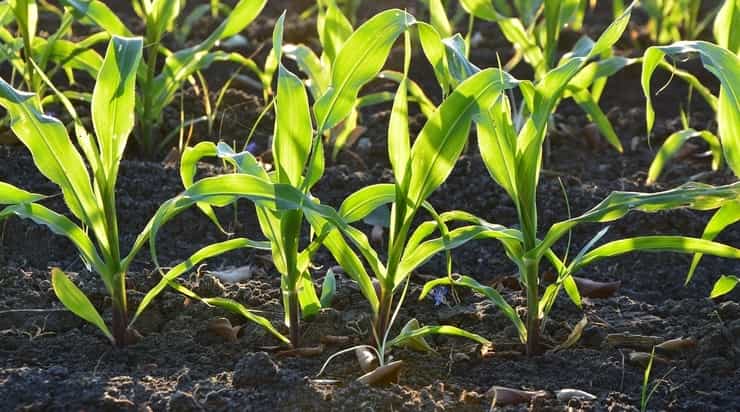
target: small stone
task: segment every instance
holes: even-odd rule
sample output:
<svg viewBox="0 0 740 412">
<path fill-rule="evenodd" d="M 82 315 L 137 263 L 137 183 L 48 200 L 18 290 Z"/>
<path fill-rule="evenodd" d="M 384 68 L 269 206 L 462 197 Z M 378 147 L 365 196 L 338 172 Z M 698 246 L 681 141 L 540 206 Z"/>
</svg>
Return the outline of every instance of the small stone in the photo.
<svg viewBox="0 0 740 412">
<path fill-rule="evenodd" d="M 238 361 L 234 369 L 233 381 L 233 385 L 238 388 L 278 382 L 280 379 L 278 365 L 271 359 L 267 353 L 262 352 L 248 354 Z"/>
<path fill-rule="evenodd" d="M 193 397 L 188 393 L 177 391 L 172 394 L 167 404 L 167 411 L 178 412 L 185 412 L 202 411 L 203 409 Z"/>
<path fill-rule="evenodd" d="M 718 311 L 723 320 L 727 321 L 736 319 L 740 318 L 740 306 L 737 302 L 731 301 L 727 301 L 721 303 L 718 308 Z"/>
<path fill-rule="evenodd" d="M 50 367 L 47 371 L 50 375 L 57 377 L 63 378 L 67 376 L 68 376 L 69 372 L 67 368 L 59 365 L 55 365 Z"/>
</svg>

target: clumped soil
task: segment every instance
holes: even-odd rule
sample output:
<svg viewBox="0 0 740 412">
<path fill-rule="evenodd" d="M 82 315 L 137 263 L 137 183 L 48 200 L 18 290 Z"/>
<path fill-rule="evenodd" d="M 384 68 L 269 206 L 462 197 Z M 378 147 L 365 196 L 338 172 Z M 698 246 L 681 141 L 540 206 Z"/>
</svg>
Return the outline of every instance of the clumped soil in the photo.
<svg viewBox="0 0 740 412">
<path fill-rule="evenodd" d="M 50 288 L 49 267 L 62 267 L 109 320 L 111 306 L 100 279 L 85 268 L 69 241 L 29 222 L 13 218 L 0 222 L 0 403 L 7 410 L 364 410 L 488 410 L 492 399 L 485 394 L 493 385 L 553 393 L 564 388 L 580 389 L 598 397 L 594 401 L 560 400 L 553 396 L 518 405 L 501 406 L 500 410 L 638 410 L 644 366 L 630 362 L 630 348 L 610 346 L 606 335 L 624 333 L 670 338 L 694 338 L 696 345 L 655 364 L 651 379 L 664 378 L 649 404 L 655 410 L 736 410 L 740 405 L 738 369 L 740 365 L 740 292 L 713 301 L 706 298 L 718 274 L 740 273 L 739 262 L 705 257 L 691 284 L 683 286 L 690 256 L 671 254 L 634 254 L 604 261 L 584 269 L 579 276 L 598 281 L 622 281 L 620 290 L 606 299 L 585 299 L 582 312 L 561 294 L 543 331 L 548 352 L 530 359 L 518 353 L 515 330 L 495 306 L 481 296 L 459 289 L 460 302 L 436 305 L 432 299 L 417 300 L 424 281 L 444 273 L 444 261 L 436 257 L 413 275 L 407 300 L 395 328 L 416 317 L 422 324 L 454 324 L 493 340 L 498 356 L 482 358 L 478 346 L 457 338 L 429 337 L 436 354 L 394 349 L 393 357 L 405 361 L 400 383 L 376 389 L 353 381 L 360 374 L 353 354 L 336 358 L 319 380 L 315 376 L 329 355 L 351 344 L 326 346 L 321 356 L 300 358 L 284 357 L 270 349 L 278 342 L 262 329 L 234 315 L 196 303 L 168 289 L 158 297 L 135 325 L 144 338 L 125 349 L 113 349 L 97 330 L 63 309 Z M 609 81 L 602 103 L 622 140 L 626 152 L 620 155 L 589 130 L 588 120 L 575 105 L 565 102 L 554 118 L 549 157 L 538 194 L 542 230 L 567 217 L 567 202 L 575 215 L 588 210 L 613 190 L 653 191 L 674 187 L 690 179 L 720 185 L 736 179 L 726 170 L 711 173 L 707 159 L 689 154 L 669 165 L 657 186 L 645 187 L 646 172 L 660 139 L 679 128 L 678 105 L 687 90 L 675 82 L 656 98 L 658 118 L 652 150 L 645 139 L 643 99 L 639 89 L 639 66 L 626 68 Z M 229 296 L 281 325 L 282 315 L 279 277 L 266 253 L 244 250 L 216 258 L 180 280 L 204 296 Z M 368 184 L 391 181 L 385 139 L 389 108 L 380 106 L 362 112 L 366 139 L 331 162 L 314 192 L 325 203 L 336 206 L 351 192 Z M 159 162 L 140 161 L 134 152 L 122 164 L 118 188 L 119 223 L 124 251 L 162 202 L 182 191 L 177 169 Z M 430 199 L 439 210 L 463 209 L 505 226 L 516 224 L 516 211 L 504 192 L 491 181 L 472 140 L 448 181 Z M 325 335 L 347 336 L 353 343 L 369 341 L 369 308 L 354 284 L 340 276 L 334 304 L 303 324 L 305 345 L 317 345 Z M 516 272 L 497 243 L 478 241 L 453 252 L 455 270 L 496 287 L 519 310 L 525 310 L 524 294 L 513 282 L 500 282 Z M 225 238 L 205 217 L 191 209 L 164 226 L 157 239 L 159 261 L 164 265 L 175 265 L 198 248 Z M 634 214 L 612 225 L 604 240 L 657 233 L 700 235 L 710 215 L 681 209 L 670 213 Z M 286 34 L 289 41 L 315 42 L 314 20 L 298 20 L 295 2 L 271 2 L 263 15 L 249 27 L 249 53 L 268 46 L 272 23 L 284 7 L 291 7 Z M 40 193 L 55 195 L 59 190 L 36 171 L 27 150 L 18 146 L 0 146 L 0 180 Z M 196 139 L 242 140 L 261 107 L 261 93 L 237 88 L 226 99 L 235 108 L 227 113 L 220 136 L 208 136 L 196 129 Z M 140 252 L 129 273 L 129 301 L 132 309 L 159 279 L 147 251 Z M 217 211 L 222 222 L 236 234 L 257 239 L 259 231 L 253 208 L 246 202 Z M 506 57 L 512 54 L 493 24 L 478 23 L 483 39 L 471 58 L 482 67 L 496 65 L 496 51 Z M 243 327 L 234 343 L 208 331 L 208 321 L 221 315 Z M 208 272 L 249 265 L 252 277 L 237 283 L 217 282 Z M 580 340 L 571 348 L 553 351 L 583 316 L 589 318 Z M 419 55 L 411 74 L 434 95 L 434 78 Z M 601 6 L 588 17 L 586 31 L 594 36 L 608 23 L 608 11 Z M 573 232 L 571 251 L 582 247 L 602 226 L 586 225 Z M 317 253 L 314 274 L 317 287 L 334 262 L 326 251 Z M 691 121 L 699 127 L 713 127 L 711 114 L 695 100 Z M 260 149 L 266 149 L 272 123 L 268 118 L 254 138 Z M 726 230 L 717 240 L 740 246 L 740 230 L 736 227 Z M 205 73 L 216 86 L 228 75 L 228 67 Z M 198 116 L 197 99 L 186 90 L 188 114 Z M 201 177 L 224 172 L 215 164 L 202 164 Z M 44 204 L 56 210 L 65 211 L 60 196 L 52 196 Z M 178 107 L 170 108 L 164 124 L 178 122 Z M 716 86 L 697 63 L 686 66 Z M 424 119 L 418 115 L 412 119 L 412 129 L 419 131 Z M 639 55 L 626 40 L 622 45 L 625 54 Z M 657 76 L 656 86 L 668 80 Z"/>
</svg>

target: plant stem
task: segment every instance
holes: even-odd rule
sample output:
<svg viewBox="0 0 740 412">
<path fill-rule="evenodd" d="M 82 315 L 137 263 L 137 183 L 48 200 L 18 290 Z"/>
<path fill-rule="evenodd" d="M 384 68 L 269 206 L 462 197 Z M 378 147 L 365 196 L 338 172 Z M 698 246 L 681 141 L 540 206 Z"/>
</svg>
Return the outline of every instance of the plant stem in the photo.
<svg viewBox="0 0 740 412">
<path fill-rule="evenodd" d="M 383 339 L 389 326 L 390 318 L 392 312 L 393 294 L 384 290 L 381 290 L 381 297 L 379 311 L 375 323 L 375 332 L 376 346 L 380 348 L 383 343 Z"/>
<path fill-rule="evenodd" d="M 524 275 L 527 285 L 527 320 L 526 324 L 527 332 L 527 337 L 526 350 L 527 356 L 532 356 L 538 353 L 539 347 L 539 293 L 538 289 L 539 277 L 538 271 L 539 260 L 524 258 L 525 271 Z"/>
<path fill-rule="evenodd" d="M 114 277 L 113 309 L 112 314 L 112 331 L 116 346 L 120 348 L 126 346 L 127 328 L 128 324 L 127 303 L 125 281 L 125 274 L 121 273 Z"/>
<path fill-rule="evenodd" d="M 299 348 L 301 335 L 300 312 L 300 304 L 297 293 L 294 289 L 288 292 L 289 329 L 290 335 L 290 340 L 293 348 Z"/>
</svg>

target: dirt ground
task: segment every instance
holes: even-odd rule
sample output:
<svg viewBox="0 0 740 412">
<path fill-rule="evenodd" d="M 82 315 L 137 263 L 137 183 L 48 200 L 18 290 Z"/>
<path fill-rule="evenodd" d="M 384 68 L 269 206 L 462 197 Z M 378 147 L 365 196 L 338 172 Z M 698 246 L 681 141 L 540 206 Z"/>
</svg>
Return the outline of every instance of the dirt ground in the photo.
<svg viewBox="0 0 740 412">
<path fill-rule="evenodd" d="M 49 267 L 62 267 L 109 320 L 110 303 L 100 278 L 86 270 L 70 242 L 30 222 L 12 218 L 0 223 L 0 410 L 198 410 L 311 411 L 488 410 L 492 399 L 485 394 L 493 385 L 548 392 L 550 396 L 499 410 L 638 410 L 644 366 L 631 361 L 630 352 L 644 349 L 611 345 L 614 334 L 651 335 L 659 341 L 675 338 L 693 338 L 695 346 L 677 353 L 665 354 L 654 366 L 652 378 L 666 377 L 649 403 L 650 410 L 730 411 L 740 408 L 740 307 L 738 290 L 714 302 L 706 297 L 719 274 L 740 274 L 740 262 L 705 257 L 690 285 L 683 286 L 691 256 L 643 253 L 602 261 L 577 274 L 594 281 L 621 281 L 621 287 L 611 297 L 585 300 L 582 312 L 563 295 L 558 300 L 544 329 L 544 342 L 552 350 L 585 314 L 589 322 L 576 346 L 528 358 L 518 353 L 516 332 L 504 315 L 482 296 L 460 289 L 461 302 L 437 305 L 431 298 L 417 301 L 422 284 L 430 277 L 444 273 L 444 260 L 435 257 L 412 277 L 409 296 L 396 324 L 396 330 L 412 317 L 424 324 L 453 324 L 491 339 L 500 354 L 482 359 L 478 346 L 459 338 L 429 337 L 437 353 L 420 353 L 405 349 L 393 350 L 393 357 L 406 361 L 399 385 L 375 388 L 354 381 L 360 374 L 353 354 L 336 358 L 321 378 L 315 378 L 326 358 L 347 345 L 327 345 L 320 356 L 302 358 L 282 357 L 269 349 L 279 343 L 260 328 L 239 317 L 190 301 L 170 289 L 159 295 L 135 326 L 144 338 L 123 350 L 114 349 L 95 328 L 65 310 L 51 290 Z M 610 117 L 626 151 L 620 155 L 590 131 L 587 118 L 574 103 L 563 103 L 554 118 L 550 154 L 538 193 L 541 229 L 567 217 L 566 200 L 559 184 L 562 180 L 573 215 L 588 210 L 613 190 L 655 191 L 677 186 L 690 178 L 718 185 L 736 180 L 727 169 L 711 173 L 708 159 L 690 154 L 668 166 L 657 186 L 645 187 L 646 171 L 662 138 L 680 127 L 678 102 L 685 100 L 686 88 L 675 81 L 656 98 L 657 120 L 652 148 L 645 137 L 644 102 L 639 86 L 640 66 L 630 66 L 610 79 L 600 105 Z M 279 276 L 264 252 L 245 250 L 218 257 L 181 280 L 201 294 L 235 299 L 281 325 L 282 314 Z M 378 106 L 362 112 L 363 142 L 342 153 L 313 191 L 324 203 L 335 206 L 355 190 L 372 183 L 391 181 L 386 142 L 389 106 Z M 122 164 L 117 191 L 122 245 L 129 245 L 160 204 L 183 190 L 176 169 L 159 161 L 142 161 L 133 151 Z M 504 226 L 516 224 L 516 211 L 504 193 L 489 177 L 472 139 L 450 178 L 429 200 L 439 210 L 462 209 Z M 347 336 L 353 343 L 369 340 L 369 309 L 356 285 L 341 276 L 333 306 L 304 324 L 304 343 L 317 346 L 325 335 Z M 454 251 L 454 270 L 495 286 L 514 307 L 525 307 L 524 293 L 505 279 L 517 273 L 500 246 L 492 241 L 476 241 Z M 207 219 L 192 209 L 166 225 L 157 239 L 161 264 L 175 265 L 198 248 L 225 238 Z M 612 225 L 604 241 L 641 234 L 682 234 L 700 236 L 709 214 L 681 210 L 668 213 L 634 214 Z M 296 18 L 309 2 L 270 1 L 264 13 L 244 32 L 250 43 L 242 53 L 265 55 L 275 17 L 288 5 L 287 42 L 315 43 L 315 21 Z M 264 105 L 259 91 L 238 87 L 228 93 L 222 129 L 216 137 L 196 129 L 195 139 L 241 141 Z M 0 179 L 31 191 L 54 195 L 59 190 L 36 171 L 30 156 L 23 146 L 0 146 Z M 475 23 L 483 39 L 470 57 L 481 67 L 495 66 L 497 51 L 503 58 L 513 53 L 493 24 Z M 129 274 L 129 302 L 132 309 L 159 279 L 147 250 L 138 255 Z M 259 231 L 253 208 L 246 202 L 217 212 L 235 233 L 256 239 Z M 208 321 L 220 315 L 243 327 L 236 342 L 229 342 L 207 330 Z M 438 100 L 435 81 L 422 55 L 416 56 L 411 76 Z M 215 282 L 209 271 L 250 265 L 252 278 L 238 283 Z M 585 32 L 595 35 L 609 23 L 609 5 L 601 5 L 588 16 Z M 695 99 L 691 114 L 693 124 L 712 127 L 712 113 Z M 327 270 L 335 264 L 326 250 L 316 255 L 315 281 L 319 286 Z M 602 226 L 586 225 L 573 232 L 573 248 L 581 248 Z M 559 399 L 553 395 L 565 387 L 595 394 L 596 400 Z M 255 134 L 259 150 L 266 149 L 272 126 L 268 118 Z M 217 66 L 205 73 L 215 87 L 223 82 L 231 67 Z M 732 246 L 740 246 L 740 229 L 735 225 L 717 239 Z M 201 109 L 192 91 L 185 90 L 189 116 L 198 116 Z M 695 63 L 684 65 L 716 89 L 716 82 Z M 641 55 L 628 40 L 618 43 L 624 55 Z M 401 1 L 373 4 L 361 17 L 390 5 L 405 6 Z M 202 164 L 203 177 L 223 171 L 216 164 Z M 65 211 L 59 195 L 44 202 L 54 210 Z M 169 109 L 163 128 L 180 118 L 175 106 Z M 425 121 L 418 113 L 412 120 L 412 130 L 418 131 Z M 137 27 L 130 11 L 120 9 L 130 27 Z M 214 24 L 208 17 L 200 25 L 204 36 Z M 669 77 L 656 75 L 655 85 L 663 85 Z M 524 67 L 512 73 L 523 78 L 529 75 Z M 637 13 L 635 27 L 645 18 Z M 390 65 L 398 64 L 399 49 Z"/>
</svg>

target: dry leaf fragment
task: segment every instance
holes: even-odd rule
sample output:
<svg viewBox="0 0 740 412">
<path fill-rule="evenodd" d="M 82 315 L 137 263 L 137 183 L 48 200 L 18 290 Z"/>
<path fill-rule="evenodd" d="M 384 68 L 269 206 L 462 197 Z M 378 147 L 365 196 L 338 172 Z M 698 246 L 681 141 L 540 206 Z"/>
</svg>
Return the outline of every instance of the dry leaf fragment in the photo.
<svg viewBox="0 0 740 412">
<path fill-rule="evenodd" d="M 247 265 L 240 267 L 234 268 L 222 271 L 211 271 L 210 273 L 217 278 L 223 281 L 231 283 L 236 283 L 250 279 L 252 276 L 255 268 L 251 265 Z"/>
<path fill-rule="evenodd" d="M 291 356 L 300 357 L 312 357 L 321 355 L 324 351 L 324 344 L 319 344 L 318 346 L 312 347 L 302 347 L 280 351 L 276 353 L 276 356 L 281 357 L 293 357 Z"/>
<path fill-rule="evenodd" d="M 590 401 L 598 399 L 596 396 L 590 393 L 581 390 L 565 388 L 560 390 L 556 392 L 557 399 L 563 402 L 566 402 L 572 399 L 583 401 Z"/>
<path fill-rule="evenodd" d="M 642 367 L 646 367 L 650 360 L 651 354 L 644 352 L 631 352 L 628 356 L 628 360 L 631 364 Z M 667 358 L 662 357 L 658 355 L 653 355 L 653 363 L 661 363 L 666 364 L 670 362 Z"/>
<path fill-rule="evenodd" d="M 574 327 L 569 335 L 563 343 L 552 349 L 552 352 L 571 347 L 577 343 L 581 336 L 584 329 L 588 325 L 588 320 L 585 315 Z"/>
<path fill-rule="evenodd" d="M 640 350 L 650 350 L 655 346 L 659 344 L 662 339 L 660 337 L 654 336 L 634 335 L 627 333 L 617 333 L 615 334 L 608 334 L 606 340 L 607 345 L 611 347 L 625 347 Z"/>
<path fill-rule="evenodd" d="M 574 279 L 579 291 L 583 297 L 594 298 L 607 298 L 615 294 L 621 288 L 621 281 L 607 282 L 600 282 L 578 277 L 574 277 Z"/>
<path fill-rule="evenodd" d="M 391 383 L 398 383 L 403 363 L 403 361 L 399 360 L 387 364 L 378 368 L 359 377 L 357 381 L 370 385 L 379 386 L 387 385 Z"/>
<path fill-rule="evenodd" d="M 680 353 L 696 348 L 697 344 L 696 340 L 692 338 L 677 338 L 668 340 L 656 346 L 655 345 L 656 352 L 670 355 L 671 354 L 676 354 Z"/>
<path fill-rule="evenodd" d="M 338 345 L 345 345 L 353 341 L 351 336 L 324 335 L 320 337 L 320 342 L 325 344 Z"/>
<path fill-rule="evenodd" d="M 512 405 L 522 403 L 527 403 L 536 398 L 547 398 L 551 396 L 548 392 L 543 390 L 537 391 L 528 391 L 498 386 L 493 386 L 486 392 L 486 396 L 494 399 L 494 405 Z"/>
</svg>

